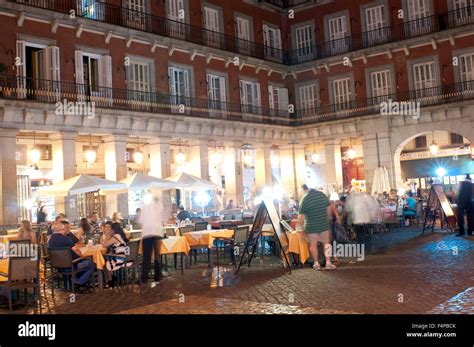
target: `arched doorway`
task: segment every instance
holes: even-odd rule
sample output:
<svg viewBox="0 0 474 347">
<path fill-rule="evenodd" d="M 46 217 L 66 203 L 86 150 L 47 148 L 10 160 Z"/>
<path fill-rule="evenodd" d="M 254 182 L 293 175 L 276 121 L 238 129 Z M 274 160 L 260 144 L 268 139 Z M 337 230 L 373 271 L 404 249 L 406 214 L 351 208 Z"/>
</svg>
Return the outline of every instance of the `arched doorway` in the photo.
<svg viewBox="0 0 474 347">
<path fill-rule="evenodd" d="M 433 130 L 431 131 L 426 131 L 411 135 L 400 143 L 396 148 L 394 152 L 394 172 L 397 183 L 397 188 L 409 189 L 419 194 L 428 189 L 431 181 L 439 182 L 444 184 L 448 187 L 456 187 L 459 181 L 465 178 L 465 175 L 474 173 L 472 164 L 471 147 L 471 141 L 467 137 L 457 133 L 444 130 Z"/>
</svg>

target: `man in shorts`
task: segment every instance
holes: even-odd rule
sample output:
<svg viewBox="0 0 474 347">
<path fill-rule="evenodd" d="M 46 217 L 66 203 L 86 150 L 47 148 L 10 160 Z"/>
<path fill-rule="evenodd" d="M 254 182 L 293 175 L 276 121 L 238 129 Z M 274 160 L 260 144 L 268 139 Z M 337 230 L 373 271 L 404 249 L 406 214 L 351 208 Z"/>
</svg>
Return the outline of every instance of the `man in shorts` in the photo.
<svg viewBox="0 0 474 347">
<path fill-rule="evenodd" d="M 310 253 L 314 262 L 313 268 L 317 270 L 321 269 L 318 259 L 318 242 L 322 242 L 325 254 L 326 262 L 325 270 L 329 270 L 337 268 L 330 261 L 331 252 L 330 237 L 330 229 L 327 210 L 329 205 L 329 200 L 323 192 L 313 189 L 309 189 L 307 185 L 303 185 L 302 188 L 305 193 L 300 204 L 299 211 L 299 217 L 300 225 L 304 225 L 304 231 L 308 240 Z"/>
</svg>

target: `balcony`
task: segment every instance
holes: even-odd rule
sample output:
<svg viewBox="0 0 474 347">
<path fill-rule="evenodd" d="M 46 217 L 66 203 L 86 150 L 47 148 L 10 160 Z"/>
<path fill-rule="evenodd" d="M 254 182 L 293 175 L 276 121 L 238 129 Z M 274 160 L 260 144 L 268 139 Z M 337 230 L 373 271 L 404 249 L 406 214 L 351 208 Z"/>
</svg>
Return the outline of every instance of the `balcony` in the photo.
<svg viewBox="0 0 474 347">
<path fill-rule="evenodd" d="M 167 37 L 183 40 L 194 44 L 216 48 L 225 51 L 248 56 L 289 66 L 348 53 L 354 51 L 416 37 L 474 23 L 474 6 L 459 9 L 370 31 L 358 33 L 343 38 L 320 43 L 299 49 L 287 51 L 245 40 L 232 36 L 164 18 L 97 1 L 88 6 L 84 6 L 82 0 L 9 0 L 13 2 L 62 13 L 69 15 L 71 9 L 75 9 L 76 16 Z M 308 2 L 307 0 L 264 0 L 266 2 L 284 5 L 291 4 L 295 5 Z"/>
<path fill-rule="evenodd" d="M 282 9 L 287 9 L 306 4 L 311 4 L 316 2 L 313 0 L 258 0 L 259 3 L 262 3 L 269 4 Z"/>
<path fill-rule="evenodd" d="M 361 98 L 344 103 L 319 106 L 315 108 L 296 110 L 294 114 L 290 114 L 286 111 L 240 104 L 177 96 L 160 93 L 149 93 L 130 90 L 98 87 L 92 94 L 87 85 L 65 82 L 43 80 L 6 75 L 0 75 L 0 99 L 21 100 L 35 102 L 47 103 L 54 105 L 59 101 L 75 102 L 79 105 L 83 103 L 94 103 L 94 107 L 99 108 L 163 114 L 179 117 L 185 116 L 213 120 L 223 120 L 262 124 L 286 126 L 295 126 L 315 124 L 327 121 L 335 121 L 369 115 L 380 114 L 382 102 L 395 101 L 402 103 L 413 102 L 419 102 L 421 107 L 440 105 L 474 99 L 474 81 L 470 81 L 437 87 L 403 92 L 371 98 Z"/>
</svg>

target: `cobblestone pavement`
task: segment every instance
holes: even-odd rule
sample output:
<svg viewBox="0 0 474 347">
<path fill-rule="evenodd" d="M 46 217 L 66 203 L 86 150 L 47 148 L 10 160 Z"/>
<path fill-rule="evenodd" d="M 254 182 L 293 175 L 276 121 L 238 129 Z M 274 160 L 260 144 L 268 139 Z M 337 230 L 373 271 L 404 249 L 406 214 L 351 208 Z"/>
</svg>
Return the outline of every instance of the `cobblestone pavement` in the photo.
<svg viewBox="0 0 474 347">
<path fill-rule="evenodd" d="M 369 313 L 474 313 L 474 238 L 458 238 L 451 234 L 434 233 L 415 237 L 382 253 L 368 256 L 364 261 L 352 263 L 344 260 L 338 269 L 333 271 L 316 271 L 310 268 L 294 269 L 290 275 L 274 258 L 267 257 L 263 263 L 255 258 L 251 268 L 243 268 L 238 275 L 234 275 L 234 268 L 229 266 L 211 269 L 205 264 L 194 265 L 182 274 L 178 271 L 172 271 L 171 275 L 155 286 L 126 286 L 92 294 L 77 295 L 74 303 L 68 293 L 56 291 L 54 301 L 47 289 L 42 308 L 43 313 L 127 313 L 131 314 L 152 313 L 168 314 L 183 313 L 286 313 L 290 314 Z M 25 313 L 20 307 L 14 312 Z M 8 313 L 6 309 L 0 309 L 0 313 Z"/>
</svg>

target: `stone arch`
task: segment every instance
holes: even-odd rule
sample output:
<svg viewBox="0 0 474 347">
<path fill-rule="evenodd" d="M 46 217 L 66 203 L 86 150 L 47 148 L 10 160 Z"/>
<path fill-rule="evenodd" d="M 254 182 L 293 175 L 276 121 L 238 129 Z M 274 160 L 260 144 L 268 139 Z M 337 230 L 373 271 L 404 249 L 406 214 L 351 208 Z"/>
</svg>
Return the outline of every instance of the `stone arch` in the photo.
<svg viewBox="0 0 474 347">
<path fill-rule="evenodd" d="M 399 131 L 392 135 L 392 149 L 394 164 L 394 174 L 396 178 L 397 189 L 402 184 L 401 179 L 401 168 L 400 159 L 401 153 L 406 144 L 418 136 L 428 134 L 434 131 L 446 131 L 451 133 L 455 133 L 464 137 L 467 138 L 470 143 L 474 143 L 474 132 L 471 126 L 466 126 L 465 122 L 463 128 L 461 121 L 458 127 L 454 122 L 437 122 L 439 123 L 425 124 L 420 124 L 413 126 L 404 127 L 403 132 Z"/>
</svg>

